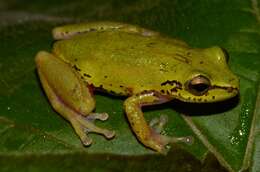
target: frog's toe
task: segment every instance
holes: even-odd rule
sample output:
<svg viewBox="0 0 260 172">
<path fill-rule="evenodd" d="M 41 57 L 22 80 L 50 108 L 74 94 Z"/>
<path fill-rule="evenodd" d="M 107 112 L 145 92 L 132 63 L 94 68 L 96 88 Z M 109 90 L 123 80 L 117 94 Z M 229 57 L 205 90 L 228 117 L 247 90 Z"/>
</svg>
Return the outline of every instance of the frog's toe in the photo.
<svg viewBox="0 0 260 172">
<path fill-rule="evenodd" d="M 168 116 L 166 115 L 162 115 L 158 118 L 154 118 L 150 121 L 149 125 L 152 129 L 154 131 L 157 133 L 162 133 L 165 125 L 168 121 Z"/>
<path fill-rule="evenodd" d="M 104 113 L 93 113 L 89 115 L 85 117 L 86 116 L 77 115 L 77 117 L 72 120 L 71 121 L 72 125 L 74 128 L 77 134 L 80 138 L 82 142 L 85 146 L 88 146 L 92 144 L 92 140 L 93 139 L 89 138 L 88 133 L 97 133 L 102 135 L 109 139 L 113 138 L 115 136 L 115 132 L 114 131 L 99 127 L 94 124 L 94 121 L 98 119 L 99 120 L 103 121 L 107 119 L 108 119 L 108 114 Z"/>
<path fill-rule="evenodd" d="M 89 114 L 86 118 L 87 120 L 94 121 L 97 119 L 103 121 L 107 120 L 109 116 L 107 113 L 93 113 Z"/>
<path fill-rule="evenodd" d="M 103 121 L 107 120 L 109 116 L 108 115 L 107 113 L 92 113 L 85 117 L 83 116 L 79 116 L 78 119 L 82 126 L 85 127 L 85 132 L 87 133 L 91 133 L 91 132 L 100 134 L 104 135 L 107 139 L 110 139 L 114 137 L 115 136 L 115 132 L 114 131 L 99 127 L 94 124 L 95 119 L 96 120 L 100 120 Z"/>
<path fill-rule="evenodd" d="M 192 144 L 193 142 L 193 137 L 189 136 L 183 137 L 177 137 L 167 136 L 163 134 L 163 130 L 165 125 L 168 121 L 168 117 L 166 115 L 162 115 L 158 118 L 155 118 L 150 121 L 149 125 L 151 128 L 151 139 L 152 137 L 150 144 L 151 147 L 159 152 L 164 154 L 167 152 L 166 145 L 168 145 L 177 142 L 182 142 L 188 144 Z"/>
<path fill-rule="evenodd" d="M 104 134 L 106 138 L 111 139 L 115 136 L 115 131 L 107 130 L 103 132 L 105 133 Z"/>
<path fill-rule="evenodd" d="M 92 132 L 98 133 L 103 135 L 108 139 L 110 139 L 114 137 L 115 136 L 115 132 L 110 130 L 105 129 L 100 127 L 97 127 L 94 123 L 95 120 L 99 120 L 104 121 L 108 119 L 109 115 L 106 113 L 92 113 L 88 115 L 89 116 L 83 117 L 84 122 L 83 120 L 82 122 L 82 126 L 83 124 L 86 128 L 86 130 L 85 130 L 87 133 Z"/>
<path fill-rule="evenodd" d="M 89 138 L 86 134 L 82 136 L 81 139 L 82 142 L 84 146 L 90 146 L 92 144 L 92 140 L 93 139 Z"/>
<path fill-rule="evenodd" d="M 80 138 L 80 139 L 84 146 L 90 146 L 92 143 L 92 139 L 88 137 L 88 135 L 86 134 L 84 126 L 83 126 L 76 120 L 71 120 L 71 123 L 76 133 Z"/>
<path fill-rule="evenodd" d="M 149 146 L 154 149 L 161 153 L 166 154 L 168 150 L 166 146 L 173 143 L 180 142 L 181 142 L 192 145 L 191 144 L 193 143 L 193 137 L 191 136 L 179 137 L 175 137 L 163 135 L 152 131 L 151 138 Z"/>
</svg>

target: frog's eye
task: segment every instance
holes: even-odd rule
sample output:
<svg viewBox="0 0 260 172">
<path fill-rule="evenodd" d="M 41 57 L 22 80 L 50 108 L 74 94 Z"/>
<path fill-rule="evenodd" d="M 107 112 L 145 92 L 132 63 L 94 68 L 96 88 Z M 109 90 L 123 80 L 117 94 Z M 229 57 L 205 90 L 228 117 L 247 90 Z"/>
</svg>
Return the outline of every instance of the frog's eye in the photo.
<svg viewBox="0 0 260 172">
<path fill-rule="evenodd" d="M 203 94 L 207 92 L 210 86 L 210 81 L 207 77 L 200 75 L 197 76 L 186 82 L 186 90 L 187 90 L 191 93 L 197 96 L 203 95 Z"/>
<path fill-rule="evenodd" d="M 227 64 L 229 60 L 229 55 L 226 49 L 225 49 L 221 47 L 221 49 L 224 55 L 226 62 Z"/>
</svg>

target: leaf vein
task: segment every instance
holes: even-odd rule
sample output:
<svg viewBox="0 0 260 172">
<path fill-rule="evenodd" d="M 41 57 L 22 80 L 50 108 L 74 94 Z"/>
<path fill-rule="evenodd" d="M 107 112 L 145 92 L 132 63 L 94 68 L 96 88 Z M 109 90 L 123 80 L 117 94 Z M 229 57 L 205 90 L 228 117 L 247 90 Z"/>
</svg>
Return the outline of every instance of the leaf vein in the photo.
<svg viewBox="0 0 260 172">
<path fill-rule="evenodd" d="M 259 114 L 260 116 L 260 110 L 259 112 L 260 106 L 260 84 L 257 91 L 257 95 L 255 107 L 252 119 L 250 131 L 249 133 L 247 146 L 245 152 L 245 154 L 243 162 L 243 169 L 247 169 L 250 165 L 250 163 L 253 151 L 253 146 L 255 138 L 259 131 L 257 131 L 256 126 L 256 119 Z"/>
<path fill-rule="evenodd" d="M 192 120 L 192 118 L 187 116 L 188 115 L 181 115 L 182 117 L 185 121 L 190 127 L 191 129 L 197 136 L 201 141 L 210 151 L 211 152 L 213 153 L 222 165 L 226 167 L 229 171 L 235 171 L 232 168 L 224 158 L 221 154 L 221 152 L 220 154 L 216 148 L 214 148 L 214 147 L 207 138 L 200 130 Z"/>
<path fill-rule="evenodd" d="M 252 0 L 252 6 L 254 15 L 255 14 L 257 22 L 260 23 L 260 13 L 258 5 L 258 0 Z"/>
</svg>

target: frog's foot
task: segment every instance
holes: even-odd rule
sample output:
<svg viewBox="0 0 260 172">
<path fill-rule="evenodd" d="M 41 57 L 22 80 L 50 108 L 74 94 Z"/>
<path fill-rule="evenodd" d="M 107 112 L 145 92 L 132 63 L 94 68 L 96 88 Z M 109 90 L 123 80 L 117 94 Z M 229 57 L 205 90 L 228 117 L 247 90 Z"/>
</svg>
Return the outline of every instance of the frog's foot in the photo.
<svg viewBox="0 0 260 172">
<path fill-rule="evenodd" d="M 103 135 L 109 139 L 115 135 L 114 131 L 107 130 L 96 126 L 94 122 L 96 119 L 104 121 L 108 118 L 108 114 L 104 113 L 92 113 L 95 107 L 95 101 L 93 97 L 92 92 L 86 83 L 82 81 L 77 73 L 67 64 L 58 58 L 51 54 L 47 52 L 42 51 L 37 54 L 36 58 L 36 62 L 39 75 L 44 89 L 51 104 L 55 110 L 71 123 L 74 128 L 76 132 L 79 136 L 83 144 L 89 146 L 93 141 L 88 137 L 87 133 L 93 132 L 98 133 Z"/>
<path fill-rule="evenodd" d="M 159 134 L 163 132 L 164 127 L 168 120 L 168 116 L 166 115 L 162 115 L 158 118 L 153 118 L 149 123 L 149 125 L 152 129 L 154 131 L 157 133 L 159 133 Z"/>
<path fill-rule="evenodd" d="M 76 132 L 80 138 L 82 142 L 85 146 L 87 146 L 91 145 L 93 139 L 89 138 L 88 133 L 97 133 L 103 135 L 108 139 L 110 139 L 114 137 L 116 132 L 99 127 L 97 127 L 94 123 L 95 120 L 99 120 L 103 121 L 107 120 L 109 116 L 108 115 L 107 113 L 91 113 L 87 116 L 84 116 L 78 115 L 72 120 L 70 120 Z"/>
<path fill-rule="evenodd" d="M 163 103 L 172 100 L 168 97 L 163 95 L 155 91 L 146 91 L 139 94 L 134 95 L 126 99 L 125 103 L 124 101 L 124 106 L 128 119 L 133 130 L 140 142 L 144 144 L 146 146 L 161 153 L 167 153 L 166 146 L 167 145 L 174 142 L 183 142 L 191 144 L 192 142 L 192 138 L 190 137 L 172 137 L 164 135 L 162 133 L 164 125 L 167 123 L 168 119 L 166 116 L 162 116 L 159 118 L 151 120 L 150 124 L 148 125 L 144 117 L 144 115 L 141 109 L 142 106 L 144 106 Z"/>
<path fill-rule="evenodd" d="M 181 137 L 173 137 L 164 135 L 163 130 L 165 125 L 168 121 L 168 117 L 166 115 L 162 115 L 158 118 L 155 118 L 150 121 L 149 125 L 151 128 L 151 144 L 155 146 L 153 147 L 156 147 L 158 151 L 162 153 L 166 153 L 167 151 L 166 146 L 172 143 L 178 142 L 182 142 L 187 144 L 191 144 L 193 143 L 193 139 L 191 136 Z"/>
</svg>

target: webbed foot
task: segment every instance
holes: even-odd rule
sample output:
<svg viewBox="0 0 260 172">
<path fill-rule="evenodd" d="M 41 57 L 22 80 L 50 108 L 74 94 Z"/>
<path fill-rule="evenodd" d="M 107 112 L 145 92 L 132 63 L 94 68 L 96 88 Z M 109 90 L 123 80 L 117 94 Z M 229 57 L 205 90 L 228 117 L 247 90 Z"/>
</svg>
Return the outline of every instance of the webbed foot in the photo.
<svg viewBox="0 0 260 172">
<path fill-rule="evenodd" d="M 107 120 L 109 116 L 108 115 L 107 113 L 92 113 L 87 116 L 84 116 L 78 115 L 74 118 L 70 120 L 76 132 L 80 138 L 82 142 L 85 146 L 88 146 L 92 144 L 92 140 L 88 135 L 88 133 L 97 133 L 102 135 L 109 139 L 113 138 L 115 136 L 115 132 L 114 131 L 99 127 L 94 124 L 95 120 L 99 120 L 103 121 Z"/>
<path fill-rule="evenodd" d="M 142 93 L 129 97 L 124 103 L 125 110 L 129 121 L 132 128 L 137 137 L 141 143 L 150 148 L 157 151 L 157 152 L 165 154 L 167 152 L 166 145 L 167 145 L 174 142 L 182 142 L 190 144 L 192 144 L 193 140 L 191 136 L 183 137 L 174 137 L 163 135 L 162 131 L 163 131 L 164 126 L 167 122 L 168 120 L 167 116 L 162 116 L 159 118 L 151 120 L 150 124 L 148 125 L 144 117 L 141 107 L 144 106 L 158 104 L 166 102 L 170 100 L 169 97 L 163 95 L 158 92 L 154 91 L 147 91 Z"/>
<path fill-rule="evenodd" d="M 177 137 L 167 136 L 163 134 L 165 125 L 168 121 L 168 116 L 164 115 L 161 115 L 159 118 L 155 118 L 150 121 L 149 125 L 151 129 L 151 137 L 154 143 L 151 144 L 154 144 L 158 149 L 158 151 L 164 154 L 168 151 L 167 150 L 166 146 L 172 143 L 178 142 L 182 142 L 188 144 L 192 144 L 193 142 L 193 137 L 189 136 L 181 137 Z"/>
</svg>

